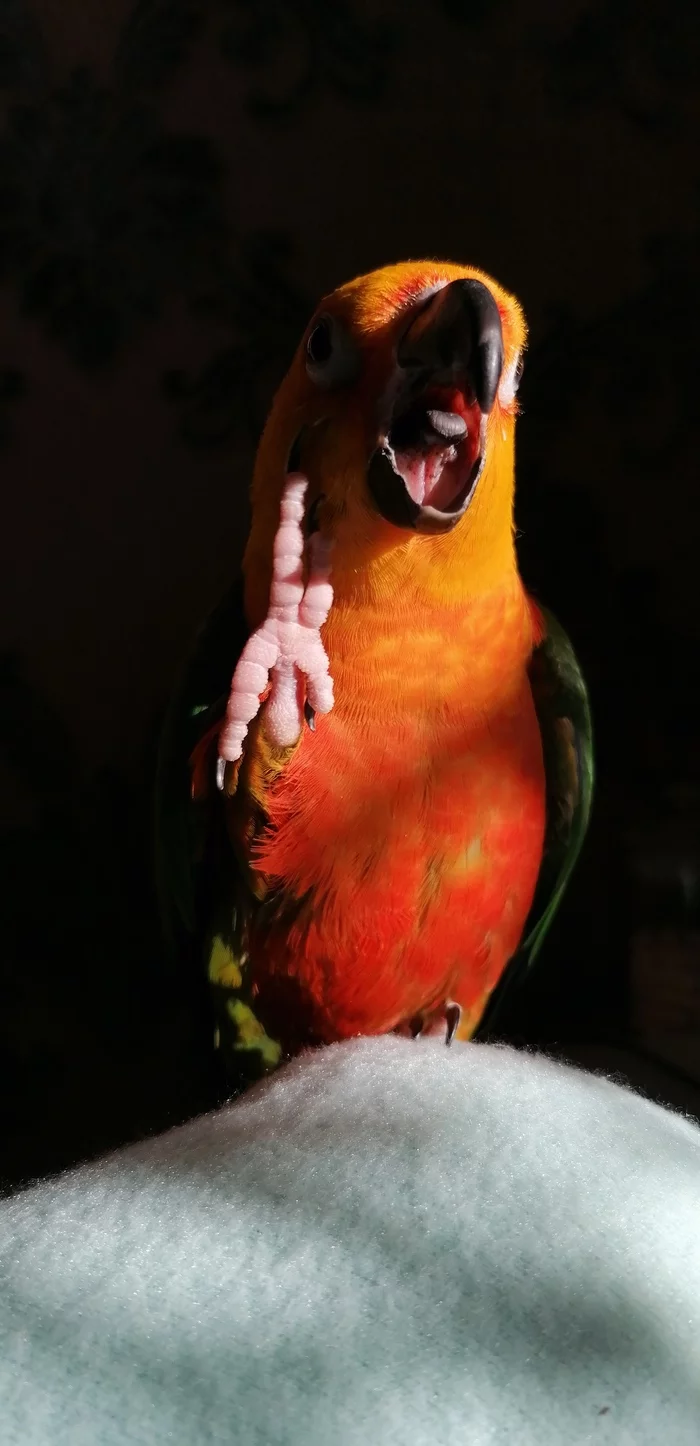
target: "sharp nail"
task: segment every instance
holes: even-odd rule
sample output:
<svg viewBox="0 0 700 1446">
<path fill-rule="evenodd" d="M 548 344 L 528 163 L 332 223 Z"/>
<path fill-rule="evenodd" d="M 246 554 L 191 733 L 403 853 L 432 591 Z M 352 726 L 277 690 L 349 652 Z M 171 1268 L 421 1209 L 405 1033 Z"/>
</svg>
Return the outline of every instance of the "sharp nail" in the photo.
<svg viewBox="0 0 700 1446">
<path fill-rule="evenodd" d="M 416 1016 L 410 1021 L 409 1026 L 410 1032 L 413 1039 L 417 1038 L 422 1033 L 423 1027 L 423 1018 L 420 1016 Z"/>
<path fill-rule="evenodd" d="M 218 791 L 223 791 L 224 787 L 226 766 L 226 760 L 222 758 L 217 759 L 216 778 L 216 783 Z"/>
<path fill-rule="evenodd" d="M 307 700 L 304 705 L 304 712 L 306 721 L 310 731 L 315 731 L 316 727 L 315 720 L 315 711 Z"/>
<path fill-rule="evenodd" d="M 447 1025 L 446 1044 L 449 1047 L 453 1041 L 460 1021 L 462 1012 L 461 1007 L 457 1004 L 450 1004 L 446 1007 L 445 1016 Z"/>
</svg>

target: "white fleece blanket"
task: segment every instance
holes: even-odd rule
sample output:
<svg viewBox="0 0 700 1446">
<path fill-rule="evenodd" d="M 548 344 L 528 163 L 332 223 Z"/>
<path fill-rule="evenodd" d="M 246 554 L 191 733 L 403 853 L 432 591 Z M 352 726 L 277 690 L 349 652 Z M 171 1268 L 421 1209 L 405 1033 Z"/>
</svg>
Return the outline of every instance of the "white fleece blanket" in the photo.
<svg viewBox="0 0 700 1446">
<path fill-rule="evenodd" d="M 187 1446 L 228 1442 L 243 1446 L 526 1446 L 697 1446 L 700 1441 L 700 1132 L 694 1125 L 601 1078 L 506 1048 L 381 1039 L 355 1042 L 302 1059 L 233 1106 L 0 1204 L 0 1442 L 5 1446 Z"/>
</svg>

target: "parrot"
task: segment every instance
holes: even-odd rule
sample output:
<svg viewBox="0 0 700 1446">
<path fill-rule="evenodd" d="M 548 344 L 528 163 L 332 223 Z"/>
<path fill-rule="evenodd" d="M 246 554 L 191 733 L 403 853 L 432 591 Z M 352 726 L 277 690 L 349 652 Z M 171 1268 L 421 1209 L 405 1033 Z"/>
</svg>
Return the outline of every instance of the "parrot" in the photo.
<svg viewBox="0 0 700 1446">
<path fill-rule="evenodd" d="M 250 491 L 251 521 L 241 574 L 205 626 L 168 709 L 161 737 L 156 786 L 158 883 L 166 929 L 173 946 L 203 960 L 211 991 L 213 1036 L 233 1092 L 303 1051 L 360 1036 L 391 1034 L 468 1041 L 484 1029 L 506 984 L 532 966 L 561 900 L 587 832 L 595 777 L 588 691 L 571 642 L 556 617 L 528 593 L 519 573 L 514 528 L 515 429 L 527 326 L 520 303 L 484 271 L 465 265 L 425 260 L 386 266 L 338 287 L 315 310 L 272 405 L 256 454 Z"/>
</svg>

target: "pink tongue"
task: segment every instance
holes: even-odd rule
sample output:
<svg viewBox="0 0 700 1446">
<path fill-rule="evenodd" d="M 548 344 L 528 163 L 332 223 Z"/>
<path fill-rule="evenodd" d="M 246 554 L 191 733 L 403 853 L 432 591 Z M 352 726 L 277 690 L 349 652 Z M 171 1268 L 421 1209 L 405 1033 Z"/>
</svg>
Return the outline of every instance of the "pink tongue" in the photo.
<svg viewBox="0 0 700 1446">
<path fill-rule="evenodd" d="M 402 454 L 399 463 L 399 469 L 410 496 L 419 505 L 429 505 L 435 498 L 446 465 L 453 460 L 456 454 L 454 448 L 437 448 L 428 452 L 411 452 Z"/>
</svg>

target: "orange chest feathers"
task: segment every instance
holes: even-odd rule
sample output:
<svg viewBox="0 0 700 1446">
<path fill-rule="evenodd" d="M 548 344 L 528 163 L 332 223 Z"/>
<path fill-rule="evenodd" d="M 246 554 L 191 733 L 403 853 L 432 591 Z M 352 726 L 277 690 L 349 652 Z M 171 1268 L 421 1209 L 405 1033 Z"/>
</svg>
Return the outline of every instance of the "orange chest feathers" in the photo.
<svg viewBox="0 0 700 1446">
<path fill-rule="evenodd" d="M 447 992 L 465 1005 L 491 987 L 516 948 L 533 895 L 542 853 L 544 826 L 544 778 L 540 735 L 527 676 L 533 625 L 529 604 L 519 583 L 466 614 L 455 610 L 377 627 L 376 617 L 330 615 L 326 641 L 335 682 L 336 706 L 303 740 L 265 799 L 268 826 L 255 845 L 255 865 L 288 899 L 305 902 L 267 935 L 258 965 L 263 972 L 294 974 L 316 1000 L 315 1030 L 326 1039 L 389 1028 Z"/>
</svg>

